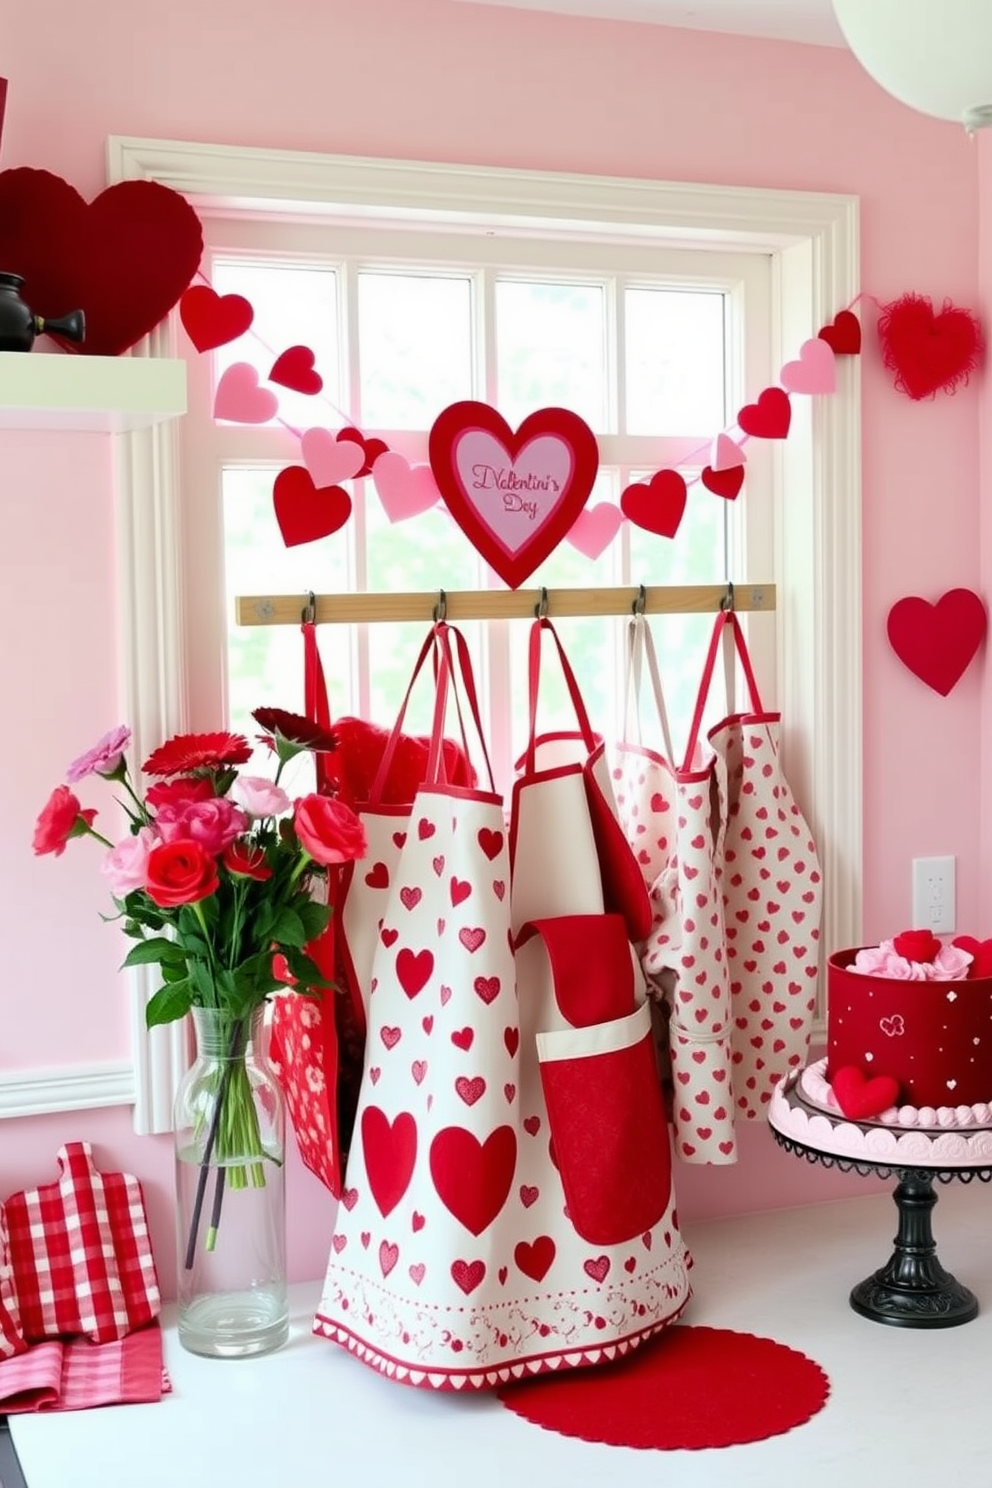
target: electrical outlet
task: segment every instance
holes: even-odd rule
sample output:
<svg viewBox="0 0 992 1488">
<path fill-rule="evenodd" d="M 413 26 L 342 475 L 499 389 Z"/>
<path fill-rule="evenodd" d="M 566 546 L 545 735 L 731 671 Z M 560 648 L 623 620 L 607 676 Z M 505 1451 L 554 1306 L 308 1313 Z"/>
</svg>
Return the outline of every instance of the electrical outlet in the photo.
<svg viewBox="0 0 992 1488">
<path fill-rule="evenodd" d="M 955 858 L 951 856 L 914 859 L 912 863 L 912 892 L 913 928 L 928 929 L 935 934 L 949 934 L 955 930 Z"/>
</svg>

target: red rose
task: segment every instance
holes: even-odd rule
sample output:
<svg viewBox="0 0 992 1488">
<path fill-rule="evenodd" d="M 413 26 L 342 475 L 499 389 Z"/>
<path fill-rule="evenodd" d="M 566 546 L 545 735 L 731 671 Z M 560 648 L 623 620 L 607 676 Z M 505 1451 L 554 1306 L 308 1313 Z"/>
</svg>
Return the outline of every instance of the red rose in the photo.
<svg viewBox="0 0 992 1488">
<path fill-rule="evenodd" d="M 156 782 L 148 788 L 145 798 L 147 805 L 156 811 L 165 806 L 173 807 L 185 805 L 197 801 L 204 801 L 212 799 L 215 793 L 212 779 L 208 776 L 183 776 L 171 780 Z"/>
<path fill-rule="evenodd" d="M 57 856 L 62 854 L 70 837 L 79 834 L 76 829 L 81 820 L 85 830 L 91 826 L 96 814 L 95 809 L 82 810 L 78 798 L 66 785 L 59 785 L 53 792 L 37 820 L 33 837 L 33 849 L 36 855 L 52 853 Z"/>
<path fill-rule="evenodd" d="M 896 954 L 911 962 L 923 964 L 932 962 L 941 948 L 941 941 L 928 929 L 914 929 L 902 933 L 894 938 L 893 943 Z"/>
<path fill-rule="evenodd" d="M 169 908 L 196 902 L 213 894 L 220 887 L 216 861 L 206 853 L 200 844 L 190 839 L 180 839 L 154 847 L 149 855 L 146 872 L 146 890 L 150 898 L 160 907 Z"/>
<path fill-rule="evenodd" d="M 226 847 L 221 860 L 230 873 L 259 881 L 263 881 L 272 877 L 272 870 L 266 866 L 264 852 L 258 846 L 243 838 L 239 838 Z"/>
<path fill-rule="evenodd" d="M 343 863 L 364 856 L 367 846 L 364 828 L 358 817 L 344 802 L 325 795 L 312 794 L 301 799 L 296 803 L 294 822 L 296 833 L 303 848 L 316 862 L 326 866 Z"/>
</svg>

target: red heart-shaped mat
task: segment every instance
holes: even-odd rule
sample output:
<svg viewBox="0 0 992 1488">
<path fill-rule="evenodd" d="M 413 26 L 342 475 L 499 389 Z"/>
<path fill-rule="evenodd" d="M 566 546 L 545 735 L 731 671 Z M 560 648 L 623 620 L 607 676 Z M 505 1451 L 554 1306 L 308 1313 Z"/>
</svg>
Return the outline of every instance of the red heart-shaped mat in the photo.
<svg viewBox="0 0 992 1488">
<path fill-rule="evenodd" d="M 196 272 L 204 249 L 200 219 L 181 195 L 153 181 L 125 181 L 109 187 L 89 203 L 65 180 L 45 170 L 18 168 L 0 173 L 0 265 L 24 277 L 23 295 L 33 312 L 50 320 L 80 307 L 86 316 L 86 338 L 82 346 L 67 348 L 93 355 L 119 356 L 154 328 L 174 308 Z"/>
<path fill-rule="evenodd" d="M 890 1076 L 882 1075 L 867 1078 L 857 1066 L 845 1066 L 838 1069 L 831 1077 L 831 1088 L 842 1113 L 853 1120 L 868 1119 L 887 1110 L 896 1103 L 899 1093 L 899 1082 Z"/>
<path fill-rule="evenodd" d="M 515 433 L 497 411 L 482 402 L 466 401 L 451 405 L 436 418 L 429 437 L 430 464 L 439 489 L 452 516 L 481 556 L 511 588 L 517 588 L 564 539 L 588 500 L 598 470 L 598 448 L 593 433 L 579 416 L 562 408 L 544 408 L 526 417 Z"/>
<path fill-rule="evenodd" d="M 887 623 L 888 638 L 895 653 L 910 671 L 942 696 L 947 696 L 962 676 L 981 644 L 987 630 L 987 616 L 983 600 L 970 589 L 958 588 L 947 592 L 934 604 L 914 595 L 898 600 L 889 611 Z"/>
<path fill-rule="evenodd" d="M 877 327 L 884 365 L 895 373 L 895 387 L 916 401 L 943 389 L 951 392 L 976 369 L 983 347 L 981 327 L 976 317 L 967 310 L 945 303 L 940 313 L 935 313 L 930 299 L 912 293 L 884 307 Z"/>
</svg>

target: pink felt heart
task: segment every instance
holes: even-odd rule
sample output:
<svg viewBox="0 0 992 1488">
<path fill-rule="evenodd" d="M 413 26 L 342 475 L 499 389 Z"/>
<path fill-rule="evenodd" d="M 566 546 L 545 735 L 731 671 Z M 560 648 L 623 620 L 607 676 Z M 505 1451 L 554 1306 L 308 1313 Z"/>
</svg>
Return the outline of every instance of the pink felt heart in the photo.
<svg viewBox="0 0 992 1488">
<path fill-rule="evenodd" d="M 245 424 L 258 424 L 267 422 L 275 416 L 278 410 L 278 399 L 272 392 L 259 386 L 258 373 L 249 363 L 239 362 L 227 368 L 218 382 L 214 400 L 214 418 Z"/>
<path fill-rule="evenodd" d="M 745 474 L 743 464 L 739 466 L 718 470 L 706 465 L 701 472 L 700 478 L 703 485 L 715 494 L 729 500 L 735 499 L 743 486 Z"/>
<path fill-rule="evenodd" d="M 291 466 L 279 472 L 273 486 L 274 510 L 285 545 L 290 547 L 313 541 L 332 534 L 343 526 L 351 515 L 352 504 L 348 493 L 338 486 L 317 489 L 309 473 L 303 466 Z"/>
<path fill-rule="evenodd" d="M 316 486 L 327 487 L 356 476 L 364 462 L 364 453 L 360 446 L 350 441 L 339 442 L 327 429 L 316 427 L 305 431 L 300 440 L 302 456 Z"/>
<path fill-rule="evenodd" d="M 546 408 L 529 415 L 514 432 L 498 412 L 482 402 L 464 401 L 445 408 L 432 426 L 429 441 L 430 465 L 449 512 L 481 556 L 512 589 L 518 587 L 561 542 L 586 503 L 596 477 L 599 459 L 595 437 L 582 419 L 565 408 Z"/>
<path fill-rule="evenodd" d="M 832 394 L 836 387 L 836 372 L 834 352 L 824 339 L 816 337 L 805 341 L 800 348 L 799 359 L 784 363 L 780 373 L 780 382 L 786 390 L 800 394 Z"/>
<path fill-rule="evenodd" d="M 898 600 L 889 611 L 887 622 L 888 638 L 895 653 L 909 670 L 942 696 L 946 696 L 958 682 L 982 643 L 987 629 L 987 614 L 981 597 L 969 589 L 959 588 L 947 592 L 934 604 L 914 595 Z"/>
<path fill-rule="evenodd" d="M 744 452 L 732 438 L 724 433 L 719 433 L 714 440 L 711 448 L 710 467 L 714 472 L 720 472 L 742 466 L 746 460 Z"/>
<path fill-rule="evenodd" d="M 646 530 L 665 537 L 674 538 L 682 519 L 687 499 L 687 488 L 683 477 L 675 470 L 663 470 L 656 473 L 648 483 L 637 483 L 626 488 L 621 496 L 621 510 L 630 521 Z"/>
<path fill-rule="evenodd" d="M 179 308 L 180 319 L 196 349 L 202 352 L 224 345 L 238 338 L 250 328 L 254 316 L 253 308 L 247 299 L 237 294 L 219 295 L 208 285 L 195 285 L 186 290 L 180 299 Z"/>
<path fill-rule="evenodd" d="M 372 471 L 373 482 L 387 516 L 392 523 L 402 521 L 428 510 L 440 500 L 440 494 L 430 466 L 426 464 L 411 465 L 401 454 L 387 450 L 376 458 Z"/>
<path fill-rule="evenodd" d="M 854 1120 L 868 1119 L 887 1110 L 895 1104 L 899 1095 L 899 1082 L 891 1076 L 881 1075 L 867 1078 L 857 1066 L 844 1066 L 831 1074 L 831 1087 L 842 1114 Z"/>
<path fill-rule="evenodd" d="M 388 446 L 380 439 L 376 438 L 366 439 L 359 429 L 349 426 L 340 430 L 336 437 L 339 442 L 354 442 L 360 447 L 363 453 L 363 464 L 357 472 L 357 478 L 363 478 L 370 475 L 373 467 L 380 455 L 388 450 Z"/>
<path fill-rule="evenodd" d="M 591 560 L 597 559 L 614 539 L 623 521 L 623 515 L 619 508 L 608 502 L 602 502 L 581 511 L 567 535 L 567 541 L 582 554 Z"/>
<path fill-rule="evenodd" d="M 305 395 L 315 395 L 323 389 L 323 379 L 315 369 L 315 359 L 313 351 L 305 345 L 295 345 L 280 353 L 269 372 L 268 380 L 279 384 Z"/>
<path fill-rule="evenodd" d="M 738 413 L 737 422 L 743 432 L 754 437 L 770 439 L 787 437 L 791 419 L 791 406 L 787 393 L 779 387 L 768 387 L 761 392 L 756 404 L 745 405 Z"/>
</svg>

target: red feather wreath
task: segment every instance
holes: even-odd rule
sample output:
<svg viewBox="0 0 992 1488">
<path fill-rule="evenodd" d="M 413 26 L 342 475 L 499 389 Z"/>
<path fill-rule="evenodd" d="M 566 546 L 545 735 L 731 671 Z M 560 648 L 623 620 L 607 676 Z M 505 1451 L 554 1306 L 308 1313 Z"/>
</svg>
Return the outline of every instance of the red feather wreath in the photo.
<svg viewBox="0 0 992 1488">
<path fill-rule="evenodd" d="M 908 293 L 883 307 L 877 327 L 884 365 L 895 374 L 895 387 L 915 401 L 933 395 L 940 390 L 953 393 L 977 369 L 984 347 L 982 329 L 976 315 L 945 300 L 940 312 L 936 314 L 929 298 L 912 293 Z"/>
</svg>

